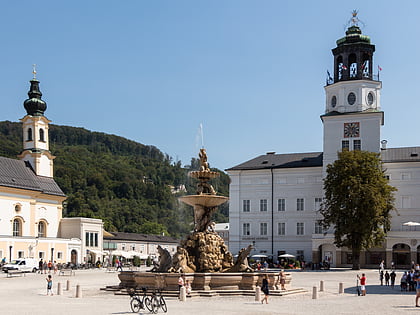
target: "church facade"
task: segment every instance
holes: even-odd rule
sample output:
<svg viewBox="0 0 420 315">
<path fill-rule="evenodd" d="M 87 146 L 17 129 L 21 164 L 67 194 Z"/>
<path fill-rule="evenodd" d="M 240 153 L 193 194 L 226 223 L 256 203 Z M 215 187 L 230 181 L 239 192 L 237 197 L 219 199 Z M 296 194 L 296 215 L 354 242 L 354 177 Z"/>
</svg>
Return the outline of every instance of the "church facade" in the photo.
<svg viewBox="0 0 420 315">
<path fill-rule="evenodd" d="M 102 220 L 90 219 L 90 227 L 81 234 L 81 223 L 76 226 L 71 225 L 72 220 L 62 220 L 62 203 L 67 198 L 53 178 L 53 163 L 54 157 L 49 150 L 49 121 L 44 115 L 46 108 L 46 102 L 41 99 L 42 94 L 39 88 L 39 82 L 35 77 L 30 82 L 29 98 L 23 103 L 27 113 L 21 120 L 23 136 L 23 149 L 17 160 L 0 156 L 0 257 L 9 261 L 19 258 L 33 258 L 60 263 L 71 262 L 75 264 L 86 262 L 90 257 L 90 250 L 102 255 Z"/>
<path fill-rule="evenodd" d="M 362 267 L 376 267 L 383 259 L 389 267 L 392 261 L 398 266 L 404 267 L 410 265 L 411 261 L 420 261 L 420 229 L 414 224 L 420 220 L 420 147 L 387 148 L 385 139 L 381 141 L 380 131 L 384 123 L 384 113 L 381 109 L 380 96 L 382 84 L 378 76 L 373 74 L 373 58 L 375 46 L 370 42 L 370 38 L 362 33 L 356 22 L 347 29 L 345 36 L 337 41 L 337 47 L 332 50 L 334 58 L 334 74 L 327 81 L 325 88 L 326 99 L 325 112 L 321 117 L 323 125 L 323 152 L 283 154 L 267 153 L 226 170 L 231 178 L 230 191 L 230 216 L 229 246 L 233 254 L 250 244 L 254 245 L 254 254 L 264 254 L 272 257 L 275 262 L 278 256 L 285 253 L 291 254 L 304 261 L 316 263 L 328 260 L 332 266 L 352 266 L 352 250 L 345 248 L 337 248 L 334 244 L 333 230 L 329 230 L 326 235 L 317 221 L 321 218 L 318 212 L 323 196 L 323 179 L 326 174 L 326 166 L 337 160 L 337 153 L 343 149 L 354 150 L 362 150 L 380 153 L 390 184 L 398 189 L 395 195 L 395 205 L 398 211 L 392 213 L 391 229 L 388 233 L 383 247 L 370 249 L 361 253 L 360 261 Z"/>
</svg>

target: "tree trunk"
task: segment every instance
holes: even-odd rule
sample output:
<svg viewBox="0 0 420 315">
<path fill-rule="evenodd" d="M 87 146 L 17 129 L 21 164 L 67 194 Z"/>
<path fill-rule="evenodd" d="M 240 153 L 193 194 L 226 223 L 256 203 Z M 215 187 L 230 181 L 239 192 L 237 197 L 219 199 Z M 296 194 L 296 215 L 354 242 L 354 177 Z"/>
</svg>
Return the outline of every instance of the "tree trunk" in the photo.
<svg viewBox="0 0 420 315">
<path fill-rule="evenodd" d="M 352 259 L 353 265 L 352 270 L 360 270 L 360 249 L 354 248 L 352 250 Z"/>
</svg>

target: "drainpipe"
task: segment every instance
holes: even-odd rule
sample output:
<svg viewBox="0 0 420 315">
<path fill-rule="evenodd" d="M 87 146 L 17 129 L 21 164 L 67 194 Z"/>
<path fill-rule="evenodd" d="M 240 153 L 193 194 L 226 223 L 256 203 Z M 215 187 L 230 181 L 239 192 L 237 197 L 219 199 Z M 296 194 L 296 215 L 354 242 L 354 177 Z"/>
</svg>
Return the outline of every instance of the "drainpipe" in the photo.
<svg viewBox="0 0 420 315">
<path fill-rule="evenodd" d="M 274 262 L 274 183 L 273 168 L 270 169 L 271 173 L 271 250 L 273 262 Z"/>
</svg>

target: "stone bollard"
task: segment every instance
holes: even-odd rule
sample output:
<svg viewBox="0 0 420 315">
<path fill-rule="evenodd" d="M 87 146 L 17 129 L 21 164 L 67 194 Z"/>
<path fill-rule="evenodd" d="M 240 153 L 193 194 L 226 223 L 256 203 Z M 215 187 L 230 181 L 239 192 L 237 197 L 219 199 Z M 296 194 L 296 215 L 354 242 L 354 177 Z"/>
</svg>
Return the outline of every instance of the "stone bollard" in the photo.
<svg viewBox="0 0 420 315">
<path fill-rule="evenodd" d="M 339 294 L 345 293 L 344 292 L 344 285 L 341 281 L 339 284 Z"/>
<path fill-rule="evenodd" d="M 186 289 L 183 285 L 180 289 L 179 297 L 180 301 L 184 301 L 182 302 L 186 301 Z"/>
<path fill-rule="evenodd" d="M 82 292 L 81 288 L 79 284 L 77 284 L 76 287 L 76 298 L 82 298 Z"/>
<path fill-rule="evenodd" d="M 57 295 L 62 295 L 62 289 L 61 282 L 58 282 L 57 287 Z"/>
<path fill-rule="evenodd" d="M 69 291 L 70 289 L 70 280 L 67 280 L 66 285 L 66 291 Z"/>
<path fill-rule="evenodd" d="M 320 287 L 319 291 L 322 292 L 324 291 L 324 282 L 322 279 L 320 282 Z"/>
<path fill-rule="evenodd" d="M 256 286 L 255 293 L 255 301 L 256 301 L 260 302 L 261 300 L 261 288 L 258 286 Z"/>
<path fill-rule="evenodd" d="M 312 299 L 317 299 L 317 287 L 315 286 L 313 286 Z"/>
</svg>

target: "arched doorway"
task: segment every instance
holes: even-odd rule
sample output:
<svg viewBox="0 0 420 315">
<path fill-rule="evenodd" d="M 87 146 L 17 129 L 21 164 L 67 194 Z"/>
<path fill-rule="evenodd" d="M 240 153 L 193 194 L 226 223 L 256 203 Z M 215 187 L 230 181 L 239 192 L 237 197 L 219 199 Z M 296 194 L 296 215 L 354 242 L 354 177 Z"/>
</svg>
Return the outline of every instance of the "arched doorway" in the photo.
<svg viewBox="0 0 420 315">
<path fill-rule="evenodd" d="M 392 252 L 392 261 L 394 261 L 396 268 L 402 268 L 406 267 L 410 265 L 410 257 L 411 259 L 410 252 L 410 246 L 406 244 L 400 243 L 393 245 Z"/>
<path fill-rule="evenodd" d="M 77 251 L 73 249 L 71 252 L 71 264 L 76 265 L 78 261 L 77 258 Z"/>
</svg>

